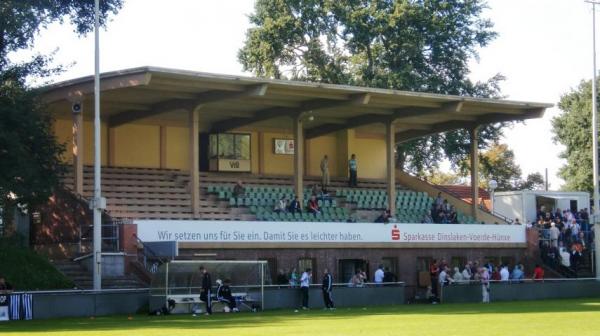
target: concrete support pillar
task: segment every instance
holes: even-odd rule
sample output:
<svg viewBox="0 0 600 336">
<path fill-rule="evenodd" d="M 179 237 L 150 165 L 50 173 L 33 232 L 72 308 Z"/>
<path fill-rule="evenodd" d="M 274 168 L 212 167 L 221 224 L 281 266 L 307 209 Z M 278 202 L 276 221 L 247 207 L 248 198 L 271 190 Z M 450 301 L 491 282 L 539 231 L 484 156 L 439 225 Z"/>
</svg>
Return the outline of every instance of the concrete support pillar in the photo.
<svg viewBox="0 0 600 336">
<path fill-rule="evenodd" d="M 200 188 L 199 181 L 199 111 L 195 110 L 191 110 L 189 113 L 189 118 L 188 122 L 189 128 L 189 147 L 190 151 L 189 156 L 190 186 L 191 206 L 194 219 L 199 217 L 199 200 L 200 196 L 199 189 Z"/>
<path fill-rule="evenodd" d="M 165 169 L 167 165 L 167 130 L 166 126 L 160 126 L 159 131 L 159 155 L 160 167 L 161 169 Z"/>
<path fill-rule="evenodd" d="M 469 130 L 470 134 L 470 142 L 471 146 L 470 150 L 471 174 L 471 189 L 472 205 L 471 214 L 475 220 L 479 220 L 477 215 L 478 211 L 479 201 L 479 168 L 478 145 L 478 127 L 475 127 Z"/>
<path fill-rule="evenodd" d="M 293 126 L 294 146 L 295 144 L 294 153 L 294 180 L 295 194 L 298 198 L 300 204 L 303 204 L 303 186 L 304 164 L 304 132 L 302 119 L 299 117 L 295 117 L 293 120 Z"/>
<path fill-rule="evenodd" d="M 73 113 L 73 125 L 72 129 L 73 137 L 72 147 L 73 161 L 73 180 L 74 192 L 79 195 L 83 195 L 83 183 L 84 175 L 83 177 L 84 143 L 84 139 L 83 134 L 84 130 L 83 115 L 81 111 L 77 113 Z"/>
<path fill-rule="evenodd" d="M 385 133 L 386 146 L 386 158 L 387 166 L 386 164 L 387 174 L 387 184 L 388 206 L 391 216 L 395 216 L 396 212 L 396 197 L 395 174 L 395 126 L 391 121 L 385 124 L 386 134 Z"/>
</svg>

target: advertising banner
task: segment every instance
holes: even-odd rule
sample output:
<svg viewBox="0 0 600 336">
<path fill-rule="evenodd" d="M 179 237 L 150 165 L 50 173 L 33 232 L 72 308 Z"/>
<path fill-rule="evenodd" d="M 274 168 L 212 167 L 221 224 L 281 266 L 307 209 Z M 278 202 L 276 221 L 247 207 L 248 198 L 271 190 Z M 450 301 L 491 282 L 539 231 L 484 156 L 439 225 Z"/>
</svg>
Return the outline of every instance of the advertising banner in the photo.
<svg viewBox="0 0 600 336">
<path fill-rule="evenodd" d="M 450 243 L 465 244 L 526 244 L 525 227 L 520 225 L 430 224 L 360 223 L 284 222 L 236 221 L 147 220 L 136 220 L 138 236 L 142 241 L 176 241 L 180 243 L 234 243 L 238 244 L 251 243 L 273 243 L 290 245 L 312 243 L 368 243 L 410 244 L 446 244 Z"/>
</svg>

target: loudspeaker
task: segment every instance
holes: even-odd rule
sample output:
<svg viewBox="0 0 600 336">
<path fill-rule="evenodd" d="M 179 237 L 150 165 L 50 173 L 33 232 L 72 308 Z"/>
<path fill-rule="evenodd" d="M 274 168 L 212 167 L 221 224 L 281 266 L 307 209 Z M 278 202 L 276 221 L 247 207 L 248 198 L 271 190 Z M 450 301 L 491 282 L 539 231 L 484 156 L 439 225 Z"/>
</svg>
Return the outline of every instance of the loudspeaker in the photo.
<svg viewBox="0 0 600 336">
<path fill-rule="evenodd" d="M 74 114 L 78 114 L 82 112 L 82 106 L 81 102 L 73 102 L 72 105 L 72 113 Z"/>
</svg>

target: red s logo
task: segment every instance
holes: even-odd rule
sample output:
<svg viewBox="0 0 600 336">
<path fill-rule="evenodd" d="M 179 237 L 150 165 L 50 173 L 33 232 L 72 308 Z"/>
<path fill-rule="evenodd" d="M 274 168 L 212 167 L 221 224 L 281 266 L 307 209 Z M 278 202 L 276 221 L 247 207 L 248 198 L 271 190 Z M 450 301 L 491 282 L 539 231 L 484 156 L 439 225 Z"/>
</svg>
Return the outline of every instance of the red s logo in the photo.
<svg viewBox="0 0 600 336">
<path fill-rule="evenodd" d="M 400 230 L 396 227 L 398 226 L 394 225 L 391 232 L 391 239 L 394 240 L 400 240 Z"/>
</svg>

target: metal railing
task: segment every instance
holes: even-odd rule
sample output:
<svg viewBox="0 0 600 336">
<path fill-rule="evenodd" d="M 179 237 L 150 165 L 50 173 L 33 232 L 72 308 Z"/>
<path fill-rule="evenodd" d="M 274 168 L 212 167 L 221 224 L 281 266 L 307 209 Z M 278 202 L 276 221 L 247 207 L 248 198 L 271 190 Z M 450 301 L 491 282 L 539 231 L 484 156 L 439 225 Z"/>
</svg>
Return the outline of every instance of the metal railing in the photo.
<svg viewBox="0 0 600 336">
<path fill-rule="evenodd" d="M 138 244 L 141 245 L 141 249 L 138 248 L 138 252 L 137 259 L 143 266 L 146 271 L 153 274 L 157 272 L 159 267 L 166 262 L 170 261 L 160 256 L 150 247 L 145 245 L 144 241 L 139 238 L 136 234 L 132 234 Z"/>
</svg>

